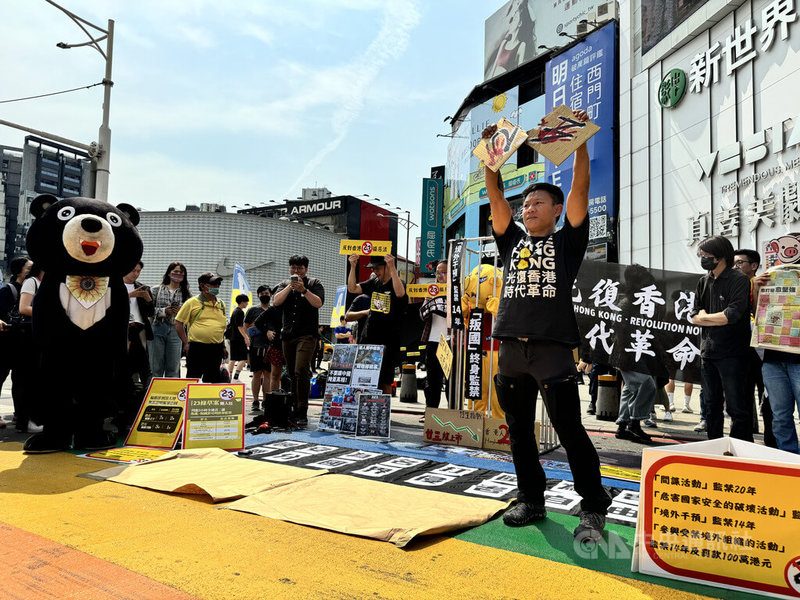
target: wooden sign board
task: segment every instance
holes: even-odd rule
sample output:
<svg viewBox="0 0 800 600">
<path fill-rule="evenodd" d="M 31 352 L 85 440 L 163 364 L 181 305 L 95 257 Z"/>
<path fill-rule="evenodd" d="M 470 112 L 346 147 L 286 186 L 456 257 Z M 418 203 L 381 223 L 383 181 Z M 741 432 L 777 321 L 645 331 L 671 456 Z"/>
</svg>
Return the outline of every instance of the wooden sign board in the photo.
<svg viewBox="0 0 800 600">
<path fill-rule="evenodd" d="M 497 131 L 489 138 L 482 138 L 472 152 L 486 166 L 496 173 L 500 168 L 526 140 L 529 134 L 522 128 L 502 117 L 497 124 Z"/>
<path fill-rule="evenodd" d="M 444 335 L 441 333 L 436 355 L 442 368 L 445 378 L 449 380 L 451 372 L 453 359 L 453 354 L 449 344 Z"/>
<path fill-rule="evenodd" d="M 554 164 L 558 166 L 574 153 L 576 149 L 600 130 L 599 126 L 589 121 L 582 122 L 577 119 L 574 112 L 565 105 L 560 105 L 544 118 L 544 125 L 540 128 L 535 128 L 528 131 L 528 138 L 526 143 Z"/>
<path fill-rule="evenodd" d="M 442 296 L 446 296 L 447 284 L 439 283 L 432 283 L 428 284 L 408 284 L 406 287 L 406 294 L 411 298 L 430 298 Z"/>
<path fill-rule="evenodd" d="M 238 450 L 244 448 L 244 398 L 245 388 L 244 384 L 201 384 L 195 383 L 188 386 L 187 400 L 183 434 L 183 449 L 202 448 L 220 448 L 226 450 Z"/>
<path fill-rule="evenodd" d="M 484 424 L 483 449 L 496 450 L 510 452 L 510 440 L 508 432 L 508 427 L 504 418 L 488 418 L 484 417 Z M 536 421 L 534 427 L 534 431 L 537 442 L 539 444 L 541 423 Z"/>
<path fill-rule="evenodd" d="M 392 246 L 391 241 L 354 240 L 353 240 L 340 240 L 340 255 L 347 255 L 356 254 L 364 256 L 372 256 L 370 255 L 384 256 L 391 253 Z"/>
<path fill-rule="evenodd" d="M 125 442 L 125 446 L 135 446 L 171 450 L 174 446 L 183 427 L 187 385 L 197 383 L 197 379 L 156 378 L 152 379 L 140 408 Z"/>
<path fill-rule="evenodd" d="M 483 436 L 483 414 L 479 412 L 445 409 L 435 409 L 427 408 L 425 414 L 423 441 L 427 443 L 446 444 L 465 447 L 482 448 Z"/>
</svg>

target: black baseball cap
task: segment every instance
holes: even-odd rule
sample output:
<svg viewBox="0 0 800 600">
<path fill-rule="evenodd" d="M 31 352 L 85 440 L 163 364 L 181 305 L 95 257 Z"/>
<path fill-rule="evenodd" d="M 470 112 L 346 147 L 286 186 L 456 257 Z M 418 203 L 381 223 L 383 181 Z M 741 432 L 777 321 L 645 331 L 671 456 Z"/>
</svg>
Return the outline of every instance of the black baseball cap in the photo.
<svg viewBox="0 0 800 600">
<path fill-rule="evenodd" d="M 198 284 L 220 284 L 223 278 L 217 274 L 212 272 L 204 272 L 199 276 L 198 280 Z"/>
<path fill-rule="evenodd" d="M 367 268 L 372 268 L 378 266 L 385 266 L 386 264 L 385 257 L 383 256 L 375 256 L 371 258 L 371 262 L 367 265 Z"/>
</svg>

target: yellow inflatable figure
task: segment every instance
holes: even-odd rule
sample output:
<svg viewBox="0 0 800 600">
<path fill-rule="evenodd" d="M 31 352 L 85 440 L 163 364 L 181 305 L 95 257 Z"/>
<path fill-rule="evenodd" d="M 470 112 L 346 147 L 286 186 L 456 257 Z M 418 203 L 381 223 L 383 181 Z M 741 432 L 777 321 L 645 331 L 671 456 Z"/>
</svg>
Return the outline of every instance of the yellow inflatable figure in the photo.
<svg viewBox="0 0 800 600">
<path fill-rule="evenodd" d="M 503 285 L 503 274 L 501 269 L 496 269 L 490 264 L 481 264 L 474 268 L 464 283 L 462 294 L 462 310 L 464 314 L 465 322 L 468 322 L 469 312 L 475 308 L 484 309 L 486 313 L 490 313 L 493 317 L 484 316 L 484 331 L 490 333 L 492 319 L 497 313 Z M 488 350 L 493 342 L 484 343 L 485 354 L 482 359 L 482 399 L 471 403 L 469 409 L 487 414 L 490 378 L 490 359 Z M 496 391 L 492 381 L 492 396 L 491 415 L 495 418 L 504 418 L 504 414 L 497 401 Z M 491 375 L 496 375 L 498 371 L 498 353 L 495 345 L 491 370 Z"/>
</svg>

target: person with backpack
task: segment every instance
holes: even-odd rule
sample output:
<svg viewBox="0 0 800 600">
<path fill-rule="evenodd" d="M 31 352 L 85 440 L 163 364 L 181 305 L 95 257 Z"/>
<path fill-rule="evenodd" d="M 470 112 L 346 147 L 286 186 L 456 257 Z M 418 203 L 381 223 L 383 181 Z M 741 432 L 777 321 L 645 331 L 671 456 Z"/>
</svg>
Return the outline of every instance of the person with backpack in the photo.
<svg viewBox="0 0 800 600">
<path fill-rule="evenodd" d="M 28 256 L 18 256 L 9 261 L 9 269 L 11 280 L 0 288 L 0 320 L 4 324 L 0 330 L 0 388 L 4 383 L 12 369 L 12 360 L 15 353 L 15 333 L 12 322 L 19 319 L 19 300 L 22 284 L 28 276 L 33 263 Z M 8 424 L 0 415 L 0 428 L 5 428 Z"/>
<path fill-rule="evenodd" d="M 224 342 L 224 333 L 227 324 L 224 302 L 218 299 L 222 277 L 213 272 L 205 272 L 198 277 L 200 294 L 191 298 L 183 304 L 175 318 L 175 328 L 182 342 L 186 358 L 186 378 L 201 378 L 206 383 L 221 383 L 220 364 L 228 355 Z"/>
</svg>

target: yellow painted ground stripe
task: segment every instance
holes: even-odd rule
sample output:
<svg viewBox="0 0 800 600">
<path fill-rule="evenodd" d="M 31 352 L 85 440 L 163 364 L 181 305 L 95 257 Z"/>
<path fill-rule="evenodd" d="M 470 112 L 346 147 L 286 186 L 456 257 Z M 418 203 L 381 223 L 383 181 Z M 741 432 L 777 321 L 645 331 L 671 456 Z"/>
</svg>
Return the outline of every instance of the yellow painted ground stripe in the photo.
<svg viewBox="0 0 800 600">
<path fill-rule="evenodd" d="M 416 543 L 405 551 L 384 543 L 291 524 L 234 511 L 220 510 L 198 497 L 174 496 L 107 482 L 98 483 L 74 475 L 107 467 L 109 463 L 81 459 L 65 453 L 37 456 L 22 456 L 20 444 L 1 444 L 0 449 L 0 520 L 206 600 L 264 599 L 327 599 L 358 598 L 407 600 L 461 598 L 537 598 L 558 600 L 593 597 L 620 600 L 644 598 L 678 600 L 702 596 L 457 540 L 439 537 Z"/>
</svg>

